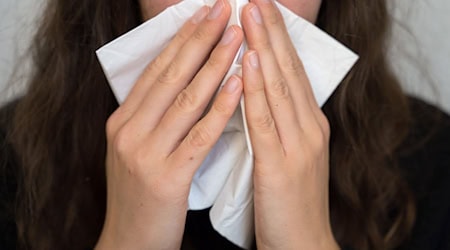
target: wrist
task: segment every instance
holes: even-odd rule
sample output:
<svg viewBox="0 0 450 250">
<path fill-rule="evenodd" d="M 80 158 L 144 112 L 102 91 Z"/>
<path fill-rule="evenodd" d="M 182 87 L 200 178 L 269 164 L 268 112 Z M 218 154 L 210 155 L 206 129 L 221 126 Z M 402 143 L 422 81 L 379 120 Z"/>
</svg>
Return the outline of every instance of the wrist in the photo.
<svg viewBox="0 0 450 250">
<path fill-rule="evenodd" d="M 117 223 L 117 220 L 113 220 L 110 218 L 117 218 L 118 216 L 107 216 L 103 229 L 95 248 L 97 250 L 118 250 L 141 249 L 158 249 L 165 250 L 180 249 L 183 237 L 185 220 L 185 216 L 178 220 L 171 220 L 163 218 L 156 220 L 142 220 L 138 223 L 131 223 L 131 225 L 126 223 Z M 179 216 L 171 216 L 176 218 Z M 129 223 L 132 220 L 128 220 Z"/>
<path fill-rule="evenodd" d="M 311 235 L 307 236 L 303 233 L 289 234 L 288 235 L 284 234 L 279 240 L 268 240 L 268 238 L 257 234 L 257 248 L 260 250 L 274 250 L 278 249 L 282 250 L 289 249 L 295 250 L 300 249 L 331 250 L 339 250 L 341 249 L 339 245 L 332 234 L 323 235 L 319 237 Z M 303 237 L 299 237 L 299 235 L 303 235 Z"/>
</svg>

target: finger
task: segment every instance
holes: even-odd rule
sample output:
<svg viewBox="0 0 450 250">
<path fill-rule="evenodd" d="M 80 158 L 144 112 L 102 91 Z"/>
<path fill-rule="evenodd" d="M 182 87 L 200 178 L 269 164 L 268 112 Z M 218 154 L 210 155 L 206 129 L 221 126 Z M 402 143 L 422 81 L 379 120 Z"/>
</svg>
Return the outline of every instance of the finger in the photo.
<svg viewBox="0 0 450 250">
<path fill-rule="evenodd" d="M 260 11 L 269 40 L 279 65 L 282 65 L 281 70 L 288 82 L 292 97 L 299 115 L 300 122 L 305 127 L 307 122 L 311 121 L 312 126 L 317 123 L 317 113 L 321 111 L 313 94 L 312 88 L 305 71 L 303 64 L 300 59 L 288 33 L 282 16 L 274 1 L 268 1 L 254 0 L 253 3 L 255 3 Z M 302 119 L 302 117 L 306 117 L 311 113 L 315 119 Z M 310 109 L 314 112 L 304 112 L 309 110 Z"/>
<path fill-rule="evenodd" d="M 183 139 L 196 121 L 197 122 L 207 106 L 229 68 L 242 42 L 243 36 L 242 30 L 236 26 L 231 26 L 224 34 L 220 42 L 211 54 L 211 56 L 190 84 L 179 94 L 174 102 L 167 111 L 153 132 L 153 134 L 164 136 L 164 140 L 159 140 L 163 143 L 159 146 L 163 149 L 166 150 L 167 154 L 171 153 L 178 144 L 176 143 Z"/>
<path fill-rule="evenodd" d="M 183 45 L 198 27 L 200 22 L 206 17 L 209 11 L 209 6 L 203 6 L 194 14 L 192 18 L 185 23 L 165 49 L 151 62 L 149 64 L 139 78 L 122 105 L 115 111 L 115 116 L 120 116 L 121 123 L 116 125 L 120 127 L 132 116 L 143 99 L 157 76 L 165 69 L 177 54 Z"/>
<path fill-rule="evenodd" d="M 178 52 L 176 56 L 157 78 L 155 82 L 147 92 L 145 97 L 138 109 L 132 118 L 132 122 L 136 124 L 136 128 L 142 134 L 146 134 L 156 126 L 167 109 L 174 101 L 176 97 L 189 83 L 203 64 L 222 34 L 229 18 L 231 9 L 227 0 L 218 0 L 207 16 Z M 216 76 L 217 79 L 222 76 Z"/>
<path fill-rule="evenodd" d="M 254 51 L 248 51 L 243 58 L 243 71 L 244 93 L 245 109 L 251 142 L 255 155 L 258 155 L 260 160 L 271 166 L 277 165 L 280 161 L 278 158 L 271 157 L 274 155 L 280 156 L 284 154 L 279 135 L 266 98 L 264 82 L 257 53 Z M 268 151 L 275 153 L 273 154 L 267 154 Z"/>
<path fill-rule="evenodd" d="M 288 85 L 287 80 L 281 71 L 271 46 L 270 40 L 262 22 L 257 6 L 251 3 L 243 9 L 243 22 L 249 48 L 256 51 L 259 57 L 261 70 L 264 80 L 266 95 L 273 118 L 281 140 L 284 146 L 293 146 L 297 137 L 299 132 L 298 128 L 300 127 L 295 106 L 291 96 L 290 89 Z"/>
<path fill-rule="evenodd" d="M 219 93 L 208 113 L 195 125 L 177 148 L 168 158 L 174 171 L 179 174 L 192 177 L 207 155 L 219 138 L 223 131 L 227 123 L 233 114 L 239 102 L 242 91 L 242 81 L 236 76 L 232 76 L 227 82 Z"/>
</svg>

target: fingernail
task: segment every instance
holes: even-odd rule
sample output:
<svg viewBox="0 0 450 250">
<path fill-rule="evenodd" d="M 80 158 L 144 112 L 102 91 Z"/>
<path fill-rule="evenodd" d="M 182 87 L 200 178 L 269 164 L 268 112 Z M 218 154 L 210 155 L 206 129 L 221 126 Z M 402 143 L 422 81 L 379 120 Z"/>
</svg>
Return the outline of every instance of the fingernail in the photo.
<svg viewBox="0 0 450 250">
<path fill-rule="evenodd" d="M 227 29 L 222 38 L 219 44 L 222 45 L 228 45 L 235 38 L 236 34 L 236 32 L 233 27 L 229 27 L 231 28 Z"/>
<path fill-rule="evenodd" d="M 231 76 L 227 83 L 225 84 L 224 89 L 225 92 L 230 94 L 235 92 L 238 89 L 239 85 L 239 81 L 237 77 L 235 76 Z"/>
<path fill-rule="evenodd" d="M 254 21 L 258 24 L 262 24 L 262 18 L 259 10 L 257 6 L 256 5 L 254 6 L 250 9 L 250 13 Z"/>
<path fill-rule="evenodd" d="M 258 69 L 259 67 L 259 62 L 257 53 L 254 51 L 253 51 L 249 53 L 249 62 L 250 66 L 254 69 Z"/>
<path fill-rule="evenodd" d="M 191 19 L 194 24 L 197 24 L 201 22 L 206 16 L 209 8 L 206 6 L 204 6 L 198 10 L 192 17 Z"/>
<path fill-rule="evenodd" d="M 208 16 L 208 19 L 211 20 L 215 19 L 220 16 L 220 15 L 224 8 L 223 0 L 217 0 Z"/>
</svg>

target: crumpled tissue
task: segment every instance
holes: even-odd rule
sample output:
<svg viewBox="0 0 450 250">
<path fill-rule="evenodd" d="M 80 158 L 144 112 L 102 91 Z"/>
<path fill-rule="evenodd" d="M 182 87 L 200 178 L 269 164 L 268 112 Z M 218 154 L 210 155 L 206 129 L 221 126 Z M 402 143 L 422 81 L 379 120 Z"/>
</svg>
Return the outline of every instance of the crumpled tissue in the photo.
<svg viewBox="0 0 450 250">
<path fill-rule="evenodd" d="M 253 158 L 250 141 L 247 129 L 242 99 L 241 104 L 229 122 L 220 138 L 216 144 L 195 174 L 188 199 L 189 209 L 198 210 L 211 207 L 210 212 L 210 220 L 215 230 L 235 244 L 243 248 L 250 248 L 254 237 L 253 184 L 252 180 Z M 212 6 L 216 0 L 185 0 L 169 7 L 158 15 L 120 37 L 97 50 L 97 55 L 106 76 L 119 103 L 123 102 L 136 81 L 145 68 L 164 48 L 183 24 L 203 5 Z M 298 16 L 277 2 L 279 8 L 282 14 L 290 36 L 299 56 L 302 60 L 308 77 L 311 83 L 316 100 L 322 106 L 356 61 L 358 56 L 311 23 Z M 228 25 L 240 25 L 240 9 L 249 1 L 245 0 L 229 0 L 232 7 L 232 14 Z M 227 75 L 240 74 L 241 67 L 240 58 L 246 47 L 244 42 L 234 61 Z"/>
</svg>

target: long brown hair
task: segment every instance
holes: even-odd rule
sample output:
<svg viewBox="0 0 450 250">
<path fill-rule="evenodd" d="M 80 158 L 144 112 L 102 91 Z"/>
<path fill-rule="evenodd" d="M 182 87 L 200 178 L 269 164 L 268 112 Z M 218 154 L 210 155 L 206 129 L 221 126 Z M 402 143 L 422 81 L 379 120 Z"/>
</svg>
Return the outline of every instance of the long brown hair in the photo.
<svg viewBox="0 0 450 250">
<path fill-rule="evenodd" d="M 107 117 L 117 108 L 117 104 L 98 63 L 94 53 L 96 49 L 141 23 L 138 1 L 81 0 L 75 1 L 49 0 L 32 47 L 34 69 L 27 93 L 20 101 L 16 109 L 10 136 L 21 167 L 17 200 L 17 222 L 20 247 L 38 249 L 80 249 L 94 246 L 102 228 L 106 205 L 105 163 L 106 138 L 104 130 Z M 338 1 L 324 1 L 317 24 L 360 55 L 360 60 L 326 104 L 324 110 L 331 124 L 332 134 L 330 145 L 331 160 L 330 201 L 333 230 L 338 243 L 360 249 L 386 249 L 394 247 L 400 243 L 411 229 L 414 216 L 414 205 L 408 189 L 397 168 L 393 155 L 406 133 L 408 118 L 407 102 L 395 78 L 387 66 L 385 54 L 385 44 L 390 25 L 385 0 L 342 0 Z"/>
</svg>

